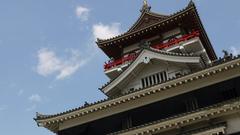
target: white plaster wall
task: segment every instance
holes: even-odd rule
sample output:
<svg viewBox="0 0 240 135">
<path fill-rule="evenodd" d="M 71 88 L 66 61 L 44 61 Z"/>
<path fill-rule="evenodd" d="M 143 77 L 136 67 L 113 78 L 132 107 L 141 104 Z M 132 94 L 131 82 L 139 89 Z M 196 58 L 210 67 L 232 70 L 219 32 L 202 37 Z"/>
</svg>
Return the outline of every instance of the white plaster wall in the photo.
<svg viewBox="0 0 240 135">
<path fill-rule="evenodd" d="M 190 71 L 186 64 L 182 63 L 173 63 L 159 62 L 153 61 L 147 65 L 138 73 L 136 73 L 136 75 L 134 79 L 130 81 L 130 83 L 125 87 L 127 88 L 123 89 L 122 93 L 124 93 L 128 91 L 132 88 L 137 89 L 142 88 L 142 86 L 141 79 L 146 77 L 160 72 L 165 71 L 167 72 L 168 79 L 174 77 L 175 77 L 176 72 L 187 73 Z"/>
</svg>

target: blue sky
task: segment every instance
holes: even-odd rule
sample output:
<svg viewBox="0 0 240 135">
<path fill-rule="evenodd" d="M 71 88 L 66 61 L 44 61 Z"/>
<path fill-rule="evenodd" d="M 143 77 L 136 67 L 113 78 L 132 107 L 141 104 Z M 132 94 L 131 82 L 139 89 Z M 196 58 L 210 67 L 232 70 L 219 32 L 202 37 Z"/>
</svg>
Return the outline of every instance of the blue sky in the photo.
<svg viewBox="0 0 240 135">
<path fill-rule="evenodd" d="M 96 46 L 94 42 L 97 37 L 104 38 L 113 36 L 125 31 L 134 23 L 140 14 L 139 10 L 142 5 L 142 0 L 50 0 L 0 0 L 0 95 L 0 134 L 9 135 L 17 134 L 26 135 L 50 135 L 52 133 L 43 128 L 38 128 L 33 120 L 36 111 L 47 114 L 51 114 L 64 111 L 73 108 L 81 106 L 85 101 L 92 102 L 106 97 L 97 89 L 109 80 L 103 73 L 103 63 L 108 59 Z M 196 4 L 206 30 L 218 56 L 222 56 L 221 50 L 224 49 L 231 51 L 235 54 L 240 53 L 240 39 L 239 35 L 240 27 L 239 0 L 195 0 Z M 149 0 L 153 11 L 165 14 L 170 14 L 179 10 L 185 7 L 189 0 Z"/>
</svg>

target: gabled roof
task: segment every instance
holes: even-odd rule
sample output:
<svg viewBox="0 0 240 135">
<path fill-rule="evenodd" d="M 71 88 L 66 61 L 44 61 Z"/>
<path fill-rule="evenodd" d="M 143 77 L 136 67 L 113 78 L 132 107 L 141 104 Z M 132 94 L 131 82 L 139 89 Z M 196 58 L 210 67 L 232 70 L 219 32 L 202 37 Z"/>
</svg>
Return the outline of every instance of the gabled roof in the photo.
<svg viewBox="0 0 240 135">
<path fill-rule="evenodd" d="M 138 34 L 143 34 L 144 31 L 149 31 L 153 30 L 154 25 L 159 27 L 161 25 L 161 27 L 165 26 L 161 24 L 163 23 L 172 22 L 171 19 L 175 19 L 176 20 L 178 16 L 184 14 L 184 16 L 186 16 L 185 12 L 186 13 L 192 10 L 192 9 L 196 9 L 195 8 L 194 2 L 193 4 L 190 4 L 185 8 L 177 12 L 170 15 L 163 15 L 149 11 L 144 11 L 133 25 L 128 31 L 120 35 L 115 36 L 108 39 L 100 39 L 98 38 L 96 43 L 97 43 L 99 47 L 105 46 L 103 45 L 106 44 L 111 44 L 111 42 L 116 41 L 123 38 L 124 37 L 129 37 L 133 34 L 140 35 Z M 149 18 L 147 17 L 151 17 L 152 21 L 151 19 L 152 22 L 148 21 L 150 22 L 150 25 L 147 25 L 143 27 L 136 27 L 139 26 L 145 22 L 146 24 L 146 18 Z M 156 21 L 157 20 L 159 21 Z M 136 29 L 137 28 L 139 29 Z"/>
<path fill-rule="evenodd" d="M 155 13 L 148 11 L 150 12 L 145 11 L 144 13 L 143 11 L 141 15 L 138 19 L 128 31 L 128 33 L 133 32 L 140 29 L 144 28 L 148 26 L 159 22 L 167 18 L 169 16 L 163 15 L 162 15 Z"/>
<path fill-rule="evenodd" d="M 126 77 L 136 69 L 142 65 L 144 58 L 149 58 L 149 60 L 154 59 L 156 59 L 171 62 L 190 63 L 200 63 L 201 61 L 201 60 L 200 56 L 198 56 L 190 54 L 186 54 L 169 52 L 158 50 L 150 47 L 148 48 L 144 48 L 140 53 L 136 59 L 120 74 L 114 79 L 109 82 L 109 83 L 102 88 L 101 89 L 108 97 L 113 90 L 115 86 L 119 84 L 126 79 Z"/>
<path fill-rule="evenodd" d="M 163 20 L 167 17 L 166 15 L 162 15 L 155 13 L 154 13 L 150 11 L 151 7 L 150 5 L 149 7 L 147 0 L 144 0 L 142 8 L 140 11 L 141 11 L 141 15 L 131 28 L 128 31 L 128 32 L 132 32 L 139 29 L 146 27 L 150 25 L 158 22 Z"/>
</svg>

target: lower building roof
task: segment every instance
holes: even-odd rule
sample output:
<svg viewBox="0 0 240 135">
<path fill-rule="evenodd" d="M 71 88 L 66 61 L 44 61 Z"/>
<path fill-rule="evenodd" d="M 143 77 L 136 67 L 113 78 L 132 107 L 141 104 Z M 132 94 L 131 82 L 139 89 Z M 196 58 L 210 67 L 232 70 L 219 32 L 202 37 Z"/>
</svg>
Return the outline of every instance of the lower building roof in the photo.
<svg viewBox="0 0 240 135">
<path fill-rule="evenodd" d="M 191 84 L 193 82 L 219 74 L 229 71 L 232 71 L 232 75 L 236 76 L 234 77 L 240 76 L 240 56 L 237 57 L 231 57 L 219 60 L 214 64 L 212 66 L 200 71 L 174 79 L 159 85 L 153 86 L 149 88 L 143 89 L 129 93 L 125 95 L 111 99 L 107 99 L 88 105 L 87 105 L 77 108 L 64 112 L 54 115 L 44 115 L 37 113 L 37 117 L 35 119 L 38 125 L 46 128 L 56 133 L 59 129 L 60 131 L 59 125 L 62 123 L 69 121 L 76 120 L 82 117 L 83 117 L 85 118 L 85 122 L 90 121 L 88 120 L 84 117 L 87 116 L 96 113 L 100 111 L 106 110 L 111 108 L 112 110 L 109 114 L 102 115 L 95 118 L 91 118 L 91 120 L 97 119 L 111 115 L 118 112 L 118 111 L 114 111 L 115 109 L 118 110 L 118 105 L 119 107 L 123 104 L 127 104 L 133 101 L 133 102 L 140 99 L 144 99 L 144 97 L 153 96 L 156 94 L 160 94 L 172 89 L 177 88 L 180 86 L 185 85 Z M 223 78 L 214 78 L 217 79 L 223 79 L 221 80 L 227 79 L 227 75 L 223 74 L 226 76 Z M 139 102 L 137 106 L 142 105 L 142 102 Z M 122 111 L 129 109 L 133 109 L 129 107 L 130 108 L 125 108 Z M 80 121 L 78 121 L 84 123 L 84 120 Z M 154 99 L 152 102 L 157 99 Z M 209 83 L 211 82 L 206 82 Z"/>
</svg>

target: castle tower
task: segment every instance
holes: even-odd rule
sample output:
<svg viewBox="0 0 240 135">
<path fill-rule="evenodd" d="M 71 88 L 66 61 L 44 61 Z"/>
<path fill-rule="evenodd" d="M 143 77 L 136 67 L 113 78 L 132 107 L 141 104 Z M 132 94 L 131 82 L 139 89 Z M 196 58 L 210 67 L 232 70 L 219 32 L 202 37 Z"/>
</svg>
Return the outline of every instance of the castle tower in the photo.
<svg viewBox="0 0 240 135">
<path fill-rule="evenodd" d="M 44 127 L 60 135 L 146 135 L 176 135 L 180 134 L 203 135 L 239 134 L 240 116 L 239 118 L 240 106 L 240 56 L 234 57 L 226 52 L 224 58 L 218 59 L 200 19 L 196 7 L 192 1 L 182 10 L 171 15 L 164 15 L 152 12 L 150 6 L 146 0 L 145 0 L 140 11 L 140 17 L 128 31 L 118 36 L 108 39 L 97 39 L 97 46 L 111 59 L 104 64 L 104 72 L 111 80 L 99 89 L 108 97 L 108 99 L 100 101 L 54 115 L 43 115 L 38 113 L 35 119 L 39 126 Z"/>
<path fill-rule="evenodd" d="M 187 8 L 175 14 L 168 16 L 151 12 L 151 7 L 145 1 L 141 10 L 141 14 L 139 18 L 131 28 L 125 33 L 119 36 L 104 40 L 98 39 L 97 43 L 99 47 L 111 60 L 105 63 L 104 67 L 106 75 L 110 78 L 111 82 L 100 88 L 104 93 L 110 97 L 118 96 L 127 92 L 132 91 L 160 83 L 178 76 L 179 75 L 187 74 L 204 68 L 216 60 L 216 55 L 209 40 L 193 3 L 190 3 Z M 141 74 L 136 75 L 137 73 Z"/>
</svg>

